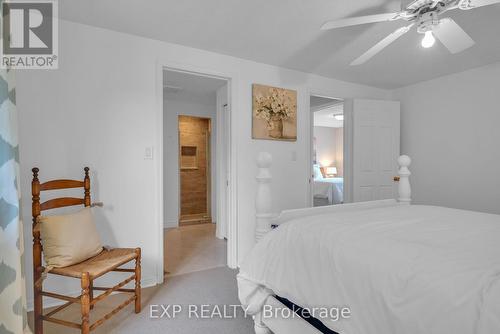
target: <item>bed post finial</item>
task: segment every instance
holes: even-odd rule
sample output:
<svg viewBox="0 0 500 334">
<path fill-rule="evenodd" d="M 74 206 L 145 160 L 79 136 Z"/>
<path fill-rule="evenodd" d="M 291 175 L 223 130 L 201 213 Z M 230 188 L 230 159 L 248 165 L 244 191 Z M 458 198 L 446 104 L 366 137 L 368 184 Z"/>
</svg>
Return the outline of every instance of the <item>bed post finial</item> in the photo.
<svg viewBox="0 0 500 334">
<path fill-rule="evenodd" d="M 271 182 L 272 178 L 270 170 L 272 163 L 272 157 L 270 153 L 266 152 L 260 152 L 256 160 L 258 168 L 258 172 L 256 177 L 257 181 L 256 202 L 256 223 L 255 238 L 257 243 L 267 232 L 271 231 L 271 220 L 274 216 L 271 212 L 272 207 L 271 186 Z"/>
<path fill-rule="evenodd" d="M 411 158 L 406 155 L 401 155 L 398 159 L 398 163 L 400 167 L 398 173 L 400 178 L 398 186 L 398 201 L 402 203 L 407 203 L 408 205 L 411 201 L 411 188 L 409 180 L 411 173 L 408 168 L 411 163 Z"/>
</svg>

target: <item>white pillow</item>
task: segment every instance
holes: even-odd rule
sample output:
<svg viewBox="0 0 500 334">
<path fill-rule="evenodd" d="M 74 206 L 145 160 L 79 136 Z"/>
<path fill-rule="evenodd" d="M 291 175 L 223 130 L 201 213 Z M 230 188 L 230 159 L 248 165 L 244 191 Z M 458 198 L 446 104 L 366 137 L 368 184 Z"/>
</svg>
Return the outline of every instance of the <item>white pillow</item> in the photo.
<svg viewBox="0 0 500 334">
<path fill-rule="evenodd" d="M 322 179 L 323 177 L 322 172 L 321 174 L 320 166 L 318 164 L 314 164 L 313 167 L 313 173 L 314 179 Z"/>
<path fill-rule="evenodd" d="M 46 216 L 40 216 L 38 221 L 39 223 L 44 257 L 47 267 L 66 267 L 86 260 L 100 253 L 103 248 L 95 225 L 91 208 L 85 208 L 73 214 Z"/>
</svg>

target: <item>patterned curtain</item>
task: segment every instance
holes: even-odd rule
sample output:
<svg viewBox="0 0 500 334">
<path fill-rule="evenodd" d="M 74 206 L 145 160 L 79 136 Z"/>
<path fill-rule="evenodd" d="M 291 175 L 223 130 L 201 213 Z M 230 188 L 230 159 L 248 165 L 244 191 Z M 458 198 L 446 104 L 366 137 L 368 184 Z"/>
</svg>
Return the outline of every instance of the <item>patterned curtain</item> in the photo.
<svg viewBox="0 0 500 334">
<path fill-rule="evenodd" d="M 24 264 L 23 229 L 20 213 L 19 152 L 17 134 L 17 117 L 15 87 L 13 79 L 13 71 L 1 69 L 0 74 L 0 334 L 8 334 L 31 333 L 27 325 Z"/>
</svg>

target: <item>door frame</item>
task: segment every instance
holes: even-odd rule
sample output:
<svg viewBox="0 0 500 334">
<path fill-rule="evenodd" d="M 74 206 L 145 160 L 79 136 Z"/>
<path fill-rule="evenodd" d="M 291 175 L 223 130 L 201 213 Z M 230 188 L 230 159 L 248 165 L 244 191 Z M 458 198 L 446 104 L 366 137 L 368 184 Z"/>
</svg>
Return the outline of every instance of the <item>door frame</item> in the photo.
<svg viewBox="0 0 500 334">
<path fill-rule="evenodd" d="M 350 197 L 350 191 L 345 187 L 351 185 L 351 173 L 347 170 L 351 168 L 352 150 L 352 113 L 346 107 L 351 99 L 336 97 L 323 93 L 318 93 L 309 89 L 307 97 L 307 107 L 309 111 L 309 143 L 308 147 L 309 151 L 308 167 L 307 169 L 308 173 L 307 177 L 309 181 L 309 188 L 308 201 L 307 205 L 310 207 L 314 207 L 313 176 L 314 173 L 313 168 L 314 146 L 314 112 L 311 107 L 310 98 L 313 96 L 331 99 L 342 100 L 344 104 L 343 148 L 344 193 L 343 195 L 345 204 L 351 202 Z"/>
<path fill-rule="evenodd" d="M 229 201 L 229 193 L 226 191 L 222 191 L 228 188 L 230 177 L 230 160 L 225 158 L 227 152 L 219 154 L 219 158 L 215 163 L 216 172 L 220 177 L 216 179 L 215 189 L 219 196 L 225 196 L 225 200 L 216 202 L 217 221 L 225 222 L 222 224 L 216 224 L 216 237 L 220 239 L 228 239 L 227 233 L 228 229 L 227 208 Z M 217 95 L 216 100 L 217 106 L 216 114 L 217 116 L 215 125 L 217 130 L 216 143 L 216 147 L 220 147 L 224 145 L 228 133 L 226 133 L 230 127 L 231 121 L 231 115 L 229 107 L 229 98 L 227 88 L 225 93 L 226 95 L 225 103 L 221 104 L 222 101 L 221 96 L 223 93 L 222 87 L 217 90 Z"/>
<path fill-rule="evenodd" d="M 234 87 L 238 87 L 238 75 L 233 72 L 220 72 L 190 64 L 173 62 L 167 58 L 162 58 L 156 60 L 156 121 L 157 125 L 156 136 L 157 158 L 155 162 L 156 172 L 156 221 L 158 237 L 157 241 L 156 264 L 156 275 L 157 285 L 164 282 L 164 195 L 164 155 L 164 143 L 163 108 L 163 70 L 182 72 L 194 75 L 209 77 L 225 80 L 227 84 L 227 102 L 230 115 L 234 115 L 233 106 L 237 106 L 237 96 Z M 226 143 L 226 161 L 229 170 L 225 197 L 218 194 L 217 199 L 226 201 L 227 239 L 227 265 L 231 268 L 236 268 L 238 263 L 238 221 L 237 208 L 238 204 L 237 191 L 237 165 L 236 132 L 231 130 L 236 128 L 236 117 L 230 117 L 225 133 L 227 134 Z M 225 117 L 217 110 L 217 117 Z M 220 148 L 216 153 L 219 162 L 219 156 Z M 222 138 L 217 138 L 217 143 L 221 142 Z M 223 131 L 217 131 L 218 137 Z M 218 173 L 216 179 L 220 179 Z"/>
</svg>

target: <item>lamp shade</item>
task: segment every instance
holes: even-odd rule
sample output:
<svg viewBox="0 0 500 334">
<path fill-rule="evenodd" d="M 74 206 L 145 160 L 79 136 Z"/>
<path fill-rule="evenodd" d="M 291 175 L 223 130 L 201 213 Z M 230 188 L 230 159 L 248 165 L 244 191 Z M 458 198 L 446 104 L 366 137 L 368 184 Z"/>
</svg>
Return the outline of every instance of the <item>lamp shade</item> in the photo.
<svg viewBox="0 0 500 334">
<path fill-rule="evenodd" d="M 337 173 L 337 168 L 335 167 L 327 167 L 326 170 L 326 174 L 329 175 L 336 175 Z"/>
</svg>

